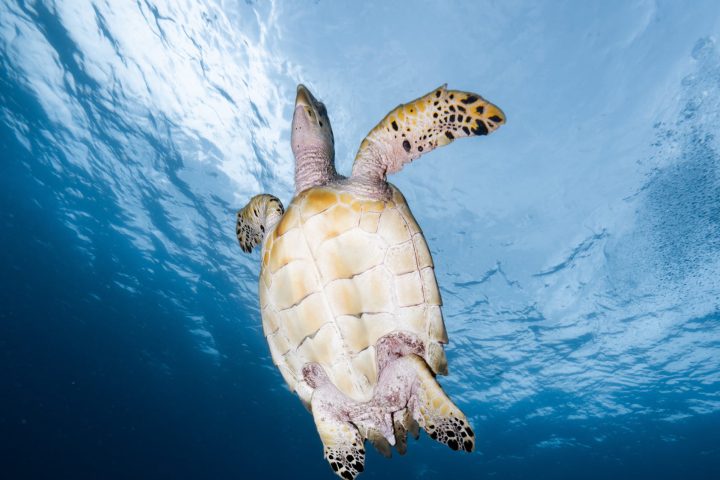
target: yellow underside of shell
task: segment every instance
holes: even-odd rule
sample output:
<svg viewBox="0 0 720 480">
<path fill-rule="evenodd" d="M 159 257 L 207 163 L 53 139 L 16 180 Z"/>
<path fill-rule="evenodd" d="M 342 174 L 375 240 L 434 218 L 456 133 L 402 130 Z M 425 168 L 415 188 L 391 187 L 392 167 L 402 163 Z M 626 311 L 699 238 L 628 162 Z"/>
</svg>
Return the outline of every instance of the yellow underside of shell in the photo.
<svg viewBox="0 0 720 480">
<path fill-rule="evenodd" d="M 378 338 L 395 330 L 411 331 L 425 342 L 427 362 L 436 373 L 446 373 L 446 361 L 442 344 L 448 340 L 440 308 L 441 302 L 429 250 L 424 238 L 401 193 L 394 186 L 392 198 L 386 201 L 363 199 L 337 188 L 322 187 L 307 190 L 295 198 L 274 230 L 268 234 L 263 246 L 261 277 L 259 291 L 264 330 L 273 359 L 289 386 L 308 403 L 311 390 L 302 380 L 302 366 L 308 362 L 320 363 L 336 386 L 347 395 L 358 401 L 368 401 L 378 380 L 374 346 Z"/>
</svg>

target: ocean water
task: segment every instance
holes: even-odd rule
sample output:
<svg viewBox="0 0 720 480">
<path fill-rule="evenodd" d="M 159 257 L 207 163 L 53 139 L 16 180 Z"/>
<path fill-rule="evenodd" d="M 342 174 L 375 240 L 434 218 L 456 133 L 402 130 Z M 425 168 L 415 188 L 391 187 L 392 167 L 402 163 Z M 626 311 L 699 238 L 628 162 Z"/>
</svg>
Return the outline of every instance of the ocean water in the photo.
<svg viewBox="0 0 720 480">
<path fill-rule="evenodd" d="M 720 2 L 624 1 L 343 2 L 102 0 L 1 1 L 0 10 L 0 477 L 9 479 L 332 478 L 311 418 L 274 369 L 262 333 L 256 293 L 259 256 L 242 254 L 234 235 L 235 212 L 254 194 L 270 191 L 289 204 L 294 187 L 289 132 L 295 88 L 301 81 L 325 101 L 334 127 L 338 169 L 347 174 L 360 139 L 392 108 L 443 84 L 480 93 L 506 111 L 508 123 L 491 136 L 459 141 L 419 159 L 391 179 L 405 194 L 430 244 L 445 306 L 450 374 L 440 382 L 469 417 L 478 437 L 475 454 L 456 453 L 422 435 L 404 455 L 387 460 L 370 450 L 362 478 L 635 479 L 720 479 Z"/>
</svg>

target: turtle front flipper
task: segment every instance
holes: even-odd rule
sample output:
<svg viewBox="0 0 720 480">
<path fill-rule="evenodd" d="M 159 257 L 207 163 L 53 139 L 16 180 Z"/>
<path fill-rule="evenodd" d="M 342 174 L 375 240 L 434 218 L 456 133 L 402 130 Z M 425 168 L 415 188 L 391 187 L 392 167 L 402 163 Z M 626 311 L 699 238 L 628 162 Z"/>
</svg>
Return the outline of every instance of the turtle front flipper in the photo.
<svg viewBox="0 0 720 480">
<path fill-rule="evenodd" d="M 424 96 L 394 109 L 368 134 L 361 144 L 353 165 L 352 178 L 375 182 L 380 180 L 384 181 L 386 175 L 398 172 L 405 164 L 438 147 L 448 144 L 457 138 L 490 134 L 505 122 L 505 115 L 498 107 L 485 100 L 479 95 L 468 92 L 449 90 L 443 85 Z"/>
<path fill-rule="evenodd" d="M 261 194 L 253 197 L 246 206 L 237 212 L 236 233 L 240 246 L 244 252 L 250 253 L 257 244 L 261 243 L 266 232 L 268 232 L 275 226 L 282 216 L 284 212 L 284 207 L 278 198 L 269 194 Z"/>
</svg>

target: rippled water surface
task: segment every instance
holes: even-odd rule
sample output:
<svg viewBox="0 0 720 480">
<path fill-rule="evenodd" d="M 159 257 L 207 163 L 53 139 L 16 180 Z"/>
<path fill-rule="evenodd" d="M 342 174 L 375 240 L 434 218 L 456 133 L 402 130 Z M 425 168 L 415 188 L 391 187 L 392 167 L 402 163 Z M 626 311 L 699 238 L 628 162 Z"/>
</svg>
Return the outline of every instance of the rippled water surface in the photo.
<svg viewBox="0 0 720 480">
<path fill-rule="evenodd" d="M 339 171 L 347 173 L 360 140 L 391 108 L 447 82 L 451 88 L 477 91 L 504 109 L 509 123 L 487 138 L 463 140 L 425 156 L 391 179 L 406 195 L 434 253 L 450 339 L 450 375 L 440 381 L 470 418 L 478 435 L 478 453 L 461 456 L 425 438 L 411 444 L 408 455 L 387 460 L 371 452 L 363 478 L 720 478 L 720 3 L 715 1 L 509 2 L 339 2 L 3 1 L 0 5 L 0 375 L 0 455 L 7 478 L 332 478 L 311 418 L 272 365 L 261 329 L 256 294 L 259 254 L 243 255 L 234 236 L 234 212 L 256 193 L 272 192 L 288 204 L 294 188 L 289 129 L 296 83 L 304 82 L 326 103 L 334 127 Z"/>
</svg>

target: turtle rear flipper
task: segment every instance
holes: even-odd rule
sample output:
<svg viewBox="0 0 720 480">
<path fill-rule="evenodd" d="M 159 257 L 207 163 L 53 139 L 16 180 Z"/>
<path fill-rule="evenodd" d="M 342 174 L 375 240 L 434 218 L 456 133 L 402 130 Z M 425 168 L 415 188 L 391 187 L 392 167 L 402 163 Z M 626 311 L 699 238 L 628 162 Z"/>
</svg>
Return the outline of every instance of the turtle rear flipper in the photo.
<svg viewBox="0 0 720 480">
<path fill-rule="evenodd" d="M 244 252 L 250 253 L 257 244 L 261 243 L 266 232 L 270 230 L 277 223 L 284 213 L 284 207 L 278 198 L 268 194 L 261 194 L 253 197 L 246 206 L 237 212 L 236 233 L 240 246 Z"/>
<path fill-rule="evenodd" d="M 324 456 L 335 473 L 344 479 L 352 480 L 364 470 L 365 453 L 362 439 L 356 427 L 348 422 L 343 422 L 334 418 L 323 418 L 319 420 L 315 414 L 315 422 L 324 447 Z"/>
<path fill-rule="evenodd" d="M 454 450 L 472 452 L 474 448 L 474 433 L 466 417 L 454 403 L 446 395 L 423 359 L 415 355 L 409 355 L 401 360 L 411 363 L 417 375 L 417 382 L 414 392 L 412 409 L 414 418 L 431 438 L 447 445 Z"/>
<path fill-rule="evenodd" d="M 314 420 L 324 448 L 324 457 L 337 475 L 347 480 L 354 480 L 358 474 L 364 471 L 365 454 L 363 438 L 355 425 L 341 418 L 338 414 L 337 406 L 328 400 L 339 394 L 333 386 L 328 385 L 330 391 L 324 391 L 323 386 L 315 390 L 311 404 Z"/>
<path fill-rule="evenodd" d="M 365 452 L 364 447 L 364 441 L 356 425 L 350 422 L 348 416 L 349 406 L 355 402 L 343 395 L 333 384 L 329 379 L 322 366 L 317 363 L 311 362 L 304 365 L 302 370 L 304 380 L 310 387 L 314 389 L 310 403 L 313 416 L 319 435 L 324 447 L 324 456 L 335 473 L 346 480 L 354 480 L 357 475 L 364 471 Z"/>
<path fill-rule="evenodd" d="M 457 138 L 490 134 L 505 122 L 505 115 L 499 108 L 475 93 L 449 90 L 443 85 L 422 97 L 394 109 L 368 134 L 361 144 L 355 159 L 352 171 L 353 179 L 362 178 L 369 181 L 385 180 L 385 175 L 398 172 L 405 164 L 438 147 L 446 145 Z"/>
</svg>

